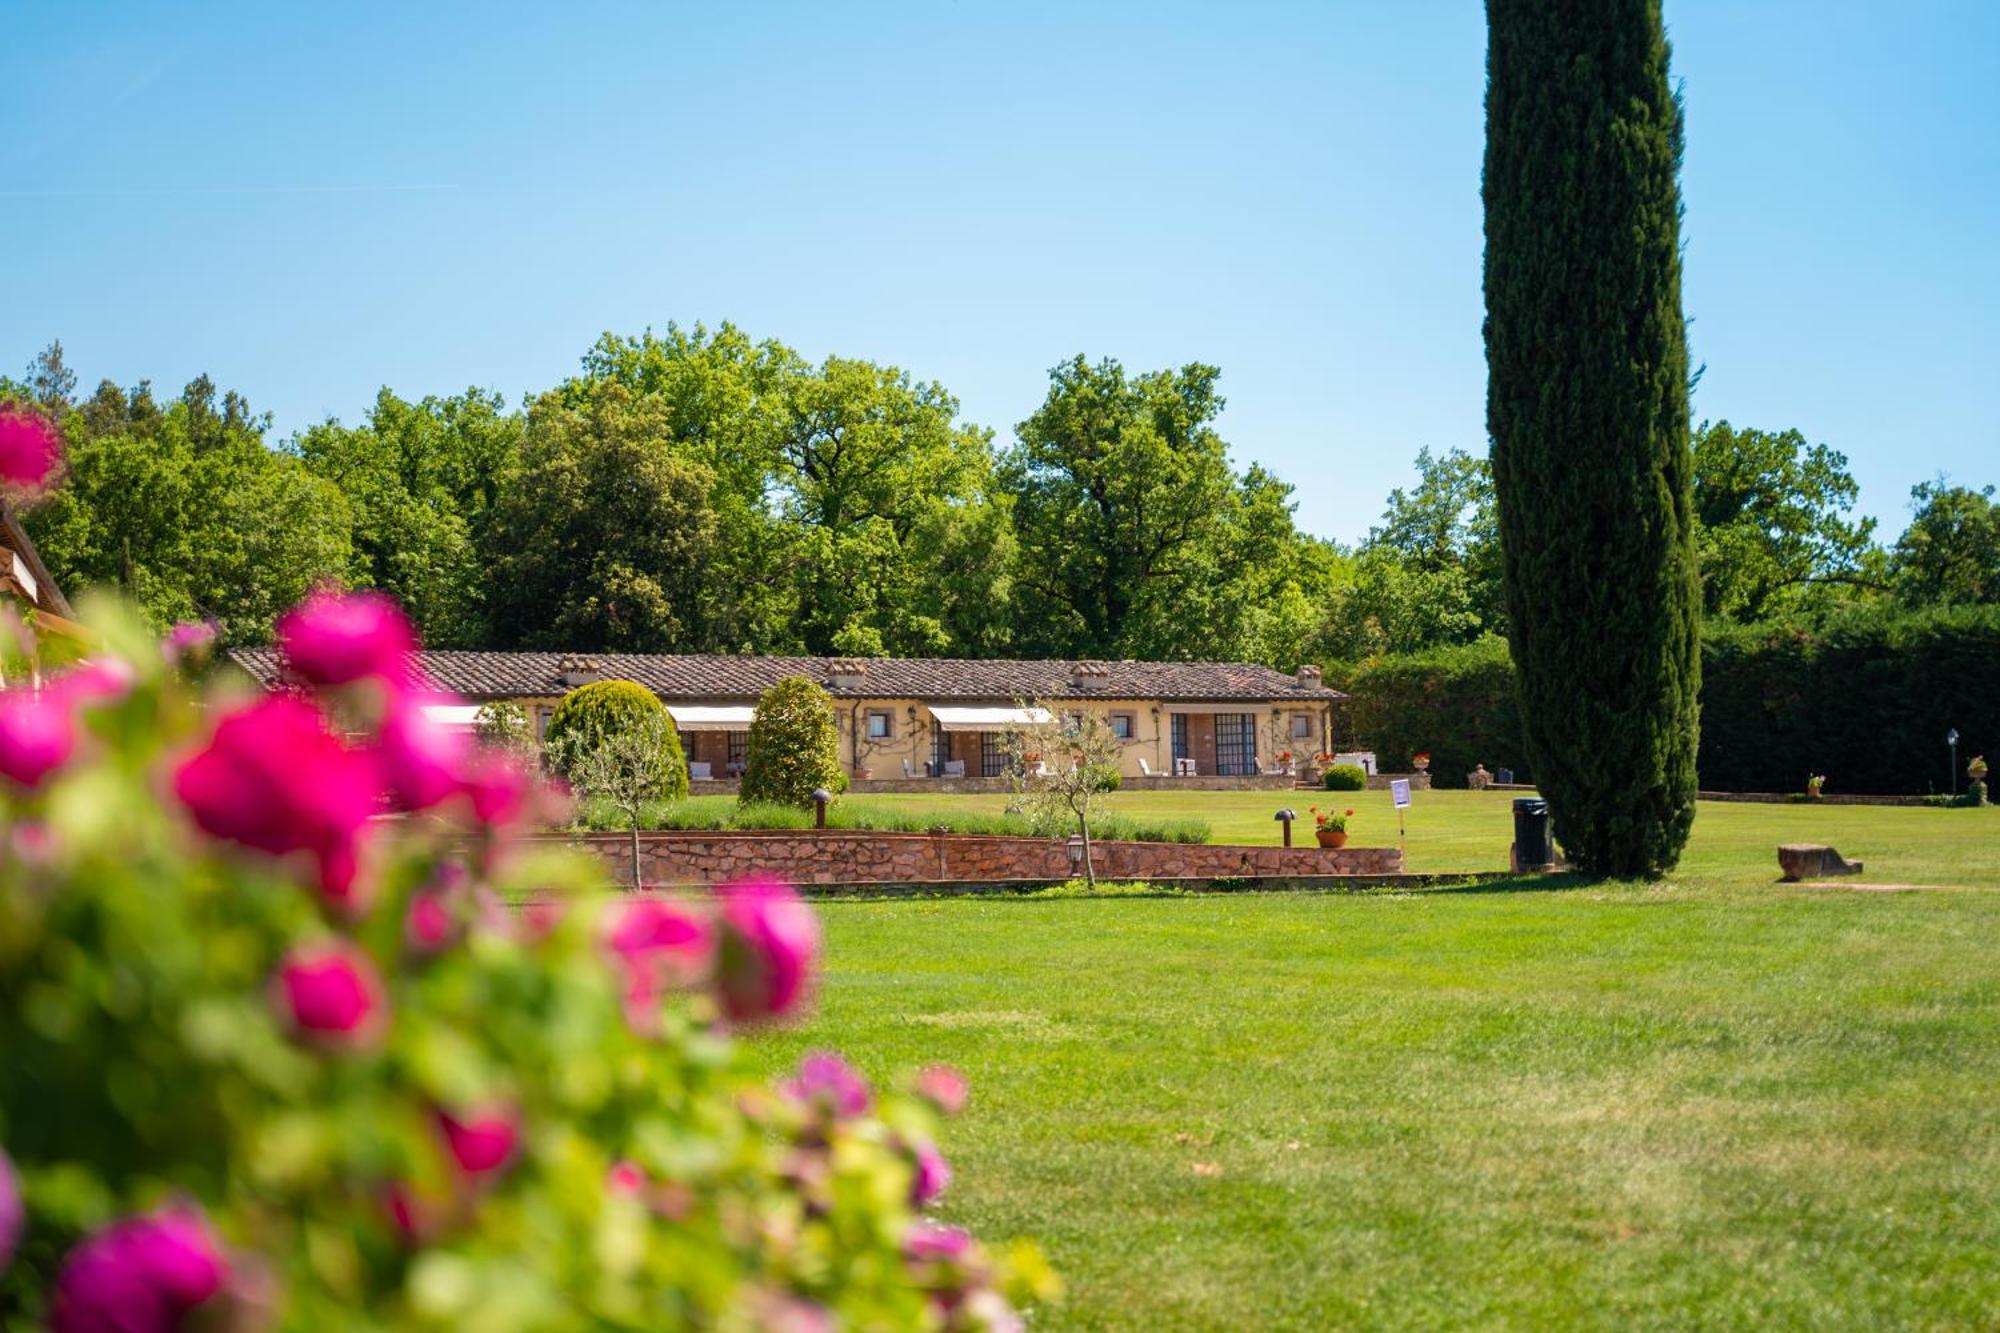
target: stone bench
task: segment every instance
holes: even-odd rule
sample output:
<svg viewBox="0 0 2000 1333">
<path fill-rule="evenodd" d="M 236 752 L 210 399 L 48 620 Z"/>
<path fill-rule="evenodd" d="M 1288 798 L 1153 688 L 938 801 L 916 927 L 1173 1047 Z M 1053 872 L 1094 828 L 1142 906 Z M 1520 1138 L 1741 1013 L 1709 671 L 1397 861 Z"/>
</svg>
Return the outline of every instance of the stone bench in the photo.
<svg viewBox="0 0 2000 1333">
<path fill-rule="evenodd" d="M 1863 869 L 1863 862 L 1847 862 L 1832 847 L 1816 844 L 1781 844 L 1778 848 L 1778 858 L 1783 871 L 1782 880 L 1788 883 L 1831 876 L 1860 874 Z"/>
</svg>

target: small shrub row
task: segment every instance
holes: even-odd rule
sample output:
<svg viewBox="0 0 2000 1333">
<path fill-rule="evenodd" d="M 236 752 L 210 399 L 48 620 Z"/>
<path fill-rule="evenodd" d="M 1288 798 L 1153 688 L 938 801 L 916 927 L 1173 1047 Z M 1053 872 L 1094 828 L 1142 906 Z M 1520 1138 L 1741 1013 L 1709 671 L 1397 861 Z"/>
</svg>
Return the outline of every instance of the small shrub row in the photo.
<svg viewBox="0 0 2000 1333">
<path fill-rule="evenodd" d="M 1005 812 L 900 809 L 885 805 L 842 801 L 829 806 L 828 827 L 839 829 L 911 833 L 941 832 L 985 836 L 1050 836 L 1025 815 Z M 759 802 L 744 804 L 699 800 L 655 805 L 643 812 L 641 827 L 650 830 L 711 831 L 748 830 L 802 830 L 814 827 L 814 811 L 788 805 Z M 1189 819 L 1138 819 L 1116 814 L 1093 821 L 1092 837 L 1110 840 L 1205 844 L 1212 832 L 1204 821 Z M 605 802 L 582 802 L 577 809 L 577 827 L 595 831 L 623 830 L 626 816 Z"/>
</svg>

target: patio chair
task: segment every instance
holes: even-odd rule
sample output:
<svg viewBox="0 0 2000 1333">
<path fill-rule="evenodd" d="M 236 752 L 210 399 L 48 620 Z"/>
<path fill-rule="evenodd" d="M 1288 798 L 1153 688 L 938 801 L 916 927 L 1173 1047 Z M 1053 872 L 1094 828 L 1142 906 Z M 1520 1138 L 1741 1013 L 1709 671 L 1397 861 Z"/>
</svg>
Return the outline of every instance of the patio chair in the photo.
<svg viewBox="0 0 2000 1333">
<path fill-rule="evenodd" d="M 712 779 L 712 772 L 711 763 L 697 761 L 688 763 L 690 780 L 705 781 Z"/>
<path fill-rule="evenodd" d="M 944 765 L 943 776 L 947 778 L 964 778 L 966 774 L 966 765 L 964 760 L 949 760 Z"/>
<path fill-rule="evenodd" d="M 905 779 L 912 779 L 916 776 L 912 762 L 908 759 L 903 759 L 901 763 L 902 772 Z"/>
<path fill-rule="evenodd" d="M 1182 777 L 1193 777 L 1198 776 L 1196 761 L 1192 758 L 1182 758 L 1175 760 L 1175 775 Z"/>
<path fill-rule="evenodd" d="M 1155 775 L 1147 760 L 1142 755 L 1138 760 L 1142 775 L 1149 778 Z"/>
</svg>

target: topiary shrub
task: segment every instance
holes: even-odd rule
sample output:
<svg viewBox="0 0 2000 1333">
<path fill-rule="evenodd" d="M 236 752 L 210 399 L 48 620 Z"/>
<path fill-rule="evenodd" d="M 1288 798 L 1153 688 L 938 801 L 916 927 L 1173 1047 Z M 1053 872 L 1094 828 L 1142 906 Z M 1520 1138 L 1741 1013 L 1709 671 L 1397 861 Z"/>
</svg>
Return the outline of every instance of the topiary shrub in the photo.
<svg viewBox="0 0 2000 1333">
<path fill-rule="evenodd" d="M 538 747 L 534 737 L 532 721 L 525 707 L 510 700 L 494 700 L 481 704 L 475 717 L 474 730 L 479 743 L 488 747 L 531 759 L 536 755 Z"/>
<path fill-rule="evenodd" d="M 1366 786 L 1366 772 L 1361 766 L 1349 764 L 1336 764 L 1330 766 L 1322 776 L 1323 789 L 1331 791 L 1355 791 L 1364 790 Z"/>
<path fill-rule="evenodd" d="M 548 725 L 543 745 L 553 771 L 567 775 L 614 735 L 643 735 L 658 752 L 656 763 L 648 766 L 658 774 L 657 790 L 650 795 L 654 801 L 683 800 L 689 793 L 688 770 L 677 731 L 660 700 L 643 686 L 627 681 L 600 681 L 574 689 L 561 701 Z"/>
<path fill-rule="evenodd" d="M 738 801 L 744 804 L 770 803 L 810 808 L 814 789 L 823 788 L 838 795 L 848 784 L 839 760 L 837 731 L 831 697 L 809 678 L 800 675 L 784 678 L 760 695 L 751 723 Z"/>
<path fill-rule="evenodd" d="M 527 1330 L 601 1328 L 1018 1328 L 1004 1292 L 1047 1281 L 1031 1248 L 992 1252 L 922 1211 L 950 1177 L 932 1139 L 966 1094 L 962 1078 L 940 1066 L 876 1090 L 834 1054 L 811 1053 L 786 1082 L 765 1084 L 730 1033 L 797 1014 L 810 994 L 820 943 L 811 911 L 790 889 L 765 880 L 726 886 L 714 901 L 620 900 L 590 857 L 527 847 L 541 795 L 525 767 L 425 724 L 395 655 L 344 652 L 359 632 L 343 606 L 328 603 L 290 628 L 326 652 L 286 654 L 309 693 L 199 700 L 131 623 L 91 618 L 110 656 L 32 690 L 0 689 L 0 1320 L 10 1328 L 338 1328 Z M 377 820 L 384 783 L 422 819 Z"/>
</svg>

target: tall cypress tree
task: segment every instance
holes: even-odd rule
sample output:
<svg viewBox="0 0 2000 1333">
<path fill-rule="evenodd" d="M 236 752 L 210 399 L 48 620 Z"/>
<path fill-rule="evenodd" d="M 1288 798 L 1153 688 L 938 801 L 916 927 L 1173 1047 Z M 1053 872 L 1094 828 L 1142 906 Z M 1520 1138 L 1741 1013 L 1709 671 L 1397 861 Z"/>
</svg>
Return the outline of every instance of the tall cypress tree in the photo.
<svg viewBox="0 0 2000 1333">
<path fill-rule="evenodd" d="M 1668 81 L 1669 53 L 1658 0 L 1489 0 L 1488 133 L 1484 172 L 1489 427 L 1509 616 L 1529 755 L 1565 852 L 1584 871 L 1608 875 L 1655 875 L 1676 864 L 1693 820 L 1699 683 L 1699 591 L 1693 542 L 1687 353 L 1680 292 L 1678 171 L 1682 147 L 1681 106 Z"/>
</svg>

